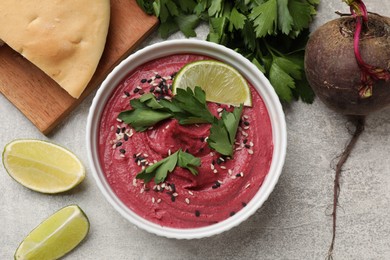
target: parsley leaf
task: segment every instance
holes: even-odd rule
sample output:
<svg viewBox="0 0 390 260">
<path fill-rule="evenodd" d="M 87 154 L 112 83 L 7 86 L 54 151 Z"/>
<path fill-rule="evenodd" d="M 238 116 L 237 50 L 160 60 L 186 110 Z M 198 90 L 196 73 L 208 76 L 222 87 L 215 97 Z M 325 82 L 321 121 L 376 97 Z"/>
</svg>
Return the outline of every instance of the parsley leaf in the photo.
<svg viewBox="0 0 390 260">
<path fill-rule="evenodd" d="M 170 172 L 171 173 L 178 166 L 182 168 L 187 169 L 194 175 L 198 174 L 196 167 L 200 166 L 201 162 L 200 158 L 195 157 L 192 155 L 179 149 L 179 150 L 167 157 L 159 161 L 148 167 L 136 175 L 136 179 L 142 179 L 146 183 L 150 182 L 154 178 L 155 185 L 164 182 Z"/>
<path fill-rule="evenodd" d="M 275 0 L 270 0 L 268 1 L 263 3 L 254 8 L 253 9 L 251 14 L 249 14 L 249 19 L 253 22 L 254 26 L 254 28 L 257 37 L 263 37 L 268 34 L 272 36 L 275 32 L 277 21 L 277 1 Z"/>
<path fill-rule="evenodd" d="M 210 130 L 210 134 L 207 140 L 209 146 L 215 150 L 223 155 L 229 156 L 233 156 L 233 149 L 235 141 L 235 138 L 238 127 L 243 109 L 243 105 L 241 103 L 240 107 L 236 107 L 231 113 L 224 111 L 222 113 L 221 119 L 215 119 Z"/>
</svg>

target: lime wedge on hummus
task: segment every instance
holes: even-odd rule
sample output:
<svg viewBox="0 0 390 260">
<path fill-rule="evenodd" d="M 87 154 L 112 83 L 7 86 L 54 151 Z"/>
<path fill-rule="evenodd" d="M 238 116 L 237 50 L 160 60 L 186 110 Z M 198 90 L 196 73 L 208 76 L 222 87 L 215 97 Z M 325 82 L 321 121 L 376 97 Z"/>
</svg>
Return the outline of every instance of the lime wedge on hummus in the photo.
<svg viewBox="0 0 390 260">
<path fill-rule="evenodd" d="M 252 102 L 250 88 L 245 78 L 233 67 L 225 63 L 213 60 L 202 60 L 200 61 L 195 61 L 187 64 L 176 74 L 172 88 L 173 94 L 176 94 L 177 88 L 187 89 L 188 87 L 193 89 L 197 86 L 201 87 L 205 92 L 207 101 L 237 106 L 243 104 L 246 106 L 252 106 Z"/>
<path fill-rule="evenodd" d="M 89 231 L 89 220 L 83 211 L 76 205 L 71 205 L 61 209 L 39 224 L 22 242 L 17 249 L 14 256 L 16 260 L 22 259 L 25 260 L 45 260 L 58 259 L 73 249 L 85 238 Z"/>
<path fill-rule="evenodd" d="M 81 162 L 73 153 L 66 149 L 50 142 L 40 140 L 28 139 L 19 139 L 11 142 L 5 146 L 2 157 L 4 166 L 9 175 L 18 182 L 24 186 L 35 191 L 46 193 L 57 193 L 69 190 L 81 182 L 85 177 L 85 169 Z"/>
</svg>

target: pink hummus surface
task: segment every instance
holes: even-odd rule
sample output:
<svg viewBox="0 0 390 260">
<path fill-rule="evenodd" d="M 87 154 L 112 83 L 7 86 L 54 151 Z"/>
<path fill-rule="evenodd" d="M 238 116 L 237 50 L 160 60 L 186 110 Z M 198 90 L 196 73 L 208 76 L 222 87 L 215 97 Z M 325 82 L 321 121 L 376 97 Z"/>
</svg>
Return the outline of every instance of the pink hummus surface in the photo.
<svg viewBox="0 0 390 260">
<path fill-rule="evenodd" d="M 176 72 L 188 62 L 209 58 L 197 55 L 187 55 L 183 54 L 165 57 L 146 63 L 130 73 L 116 88 L 106 105 L 101 119 L 99 134 L 99 153 L 101 165 L 110 186 L 123 203 L 140 216 L 162 226 L 181 228 L 190 228 L 206 226 L 220 222 L 232 216 L 248 204 L 259 189 L 270 168 L 273 149 L 271 124 L 265 104 L 255 89 L 251 87 L 253 106 L 244 108 L 237 136 L 233 158 L 227 158 L 210 149 L 205 139 L 209 134 L 210 124 L 204 124 L 183 126 L 173 119 L 169 119 L 143 132 L 137 132 L 128 125 L 117 119 L 119 112 L 131 109 L 129 101 L 151 91 L 158 97 L 169 96 L 170 92 L 169 87 Z M 201 159 L 201 165 L 198 169 L 199 174 L 195 177 L 188 170 L 177 167 L 167 178 L 164 183 L 156 185 L 153 180 L 146 184 L 141 180 L 135 179 L 136 175 L 151 163 L 161 160 L 180 148 Z M 218 117 L 218 113 L 223 109 L 231 111 L 233 107 L 214 103 L 207 104 L 211 112 Z"/>
</svg>

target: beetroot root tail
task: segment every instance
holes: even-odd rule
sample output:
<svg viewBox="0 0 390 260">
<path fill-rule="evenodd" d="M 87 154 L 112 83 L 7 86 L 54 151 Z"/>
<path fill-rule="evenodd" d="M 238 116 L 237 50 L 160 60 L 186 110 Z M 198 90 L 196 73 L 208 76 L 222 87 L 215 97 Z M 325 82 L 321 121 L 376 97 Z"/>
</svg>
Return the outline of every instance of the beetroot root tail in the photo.
<svg viewBox="0 0 390 260">
<path fill-rule="evenodd" d="M 336 233 L 336 228 L 337 212 L 338 202 L 340 191 L 340 179 L 343 166 L 349 157 L 354 147 L 360 136 L 364 130 L 365 124 L 365 116 L 352 116 L 349 121 L 355 125 L 355 129 L 347 145 L 344 150 L 340 156 L 335 169 L 334 187 L 333 206 L 333 210 L 331 215 L 333 220 L 332 233 L 332 238 L 327 257 L 326 259 L 329 260 L 333 259 L 333 251 L 335 243 Z"/>
</svg>

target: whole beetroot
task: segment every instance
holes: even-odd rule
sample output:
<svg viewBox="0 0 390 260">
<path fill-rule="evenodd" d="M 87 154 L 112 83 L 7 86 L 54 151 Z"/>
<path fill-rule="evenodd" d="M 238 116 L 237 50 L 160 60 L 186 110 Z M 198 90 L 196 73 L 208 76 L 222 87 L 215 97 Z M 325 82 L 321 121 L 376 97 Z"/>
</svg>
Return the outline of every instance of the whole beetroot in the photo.
<svg viewBox="0 0 390 260">
<path fill-rule="evenodd" d="M 329 107 L 340 113 L 347 115 L 367 115 L 372 112 L 376 111 L 390 104 L 390 81 L 380 80 L 373 81 L 372 94 L 370 97 L 363 97 L 360 92 L 361 88 L 361 69 L 358 64 L 354 52 L 354 39 L 356 23 L 353 16 L 339 18 L 326 23 L 312 33 L 306 47 L 305 58 L 305 71 L 309 83 L 320 100 L 322 101 Z M 365 62 L 390 71 L 390 18 L 374 14 L 368 14 L 368 24 L 362 28 L 359 45 L 361 56 Z"/>
<path fill-rule="evenodd" d="M 335 170 L 332 216 L 333 220 L 332 238 L 328 253 L 327 259 L 333 259 L 333 251 L 335 242 L 338 199 L 340 192 L 340 178 L 343 166 L 353 149 L 364 128 L 366 115 L 390 105 L 390 18 L 368 13 L 362 0 L 342 0 L 350 6 L 351 14 L 331 21 L 323 25 L 311 34 L 305 50 L 305 72 L 309 83 L 320 100 L 332 109 L 344 115 L 348 115 L 350 120 L 355 126 L 355 130 L 347 145 L 339 157 Z"/>
</svg>

